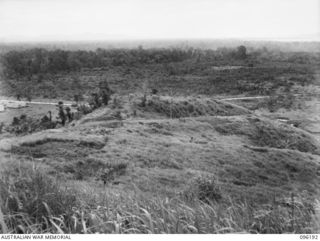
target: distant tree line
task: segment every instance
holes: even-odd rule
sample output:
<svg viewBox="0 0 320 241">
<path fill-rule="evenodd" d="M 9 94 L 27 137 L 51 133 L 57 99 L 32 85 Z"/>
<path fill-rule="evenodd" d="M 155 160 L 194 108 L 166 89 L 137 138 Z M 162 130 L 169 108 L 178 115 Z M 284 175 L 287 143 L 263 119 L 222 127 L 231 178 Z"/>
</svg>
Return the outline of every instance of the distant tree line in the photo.
<svg viewBox="0 0 320 241">
<path fill-rule="evenodd" d="M 271 51 L 266 48 L 255 49 L 249 48 L 249 51 L 245 46 L 241 45 L 236 48 L 219 48 L 215 50 L 209 49 L 205 50 L 192 48 L 161 48 L 145 49 L 140 47 L 133 49 L 103 49 L 99 48 L 94 51 L 79 50 L 75 51 L 58 49 L 54 50 L 49 50 L 42 48 L 35 48 L 24 50 L 12 50 L 2 55 L 1 62 L 5 77 L 18 79 L 21 78 L 30 78 L 36 74 L 41 80 L 41 75 L 54 74 L 61 72 L 78 71 L 84 68 L 98 68 L 119 66 L 130 67 L 149 64 L 161 64 L 182 63 L 186 61 L 191 61 L 194 63 L 205 62 L 218 63 L 222 61 L 230 64 L 236 61 L 247 61 L 248 64 L 263 61 L 277 61 L 304 64 L 308 64 L 320 61 L 320 53 L 291 52 Z"/>
<path fill-rule="evenodd" d="M 245 59 L 247 55 L 245 46 L 240 46 L 236 49 L 201 50 L 192 48 L 184 49 L 175 48 L 167 49 L 144 49 L 141 47 L 134 49 L 103 49 L 99 48 L 95 51 L 86 51 L 80 50 L 76 51 L 62 50 L 48 50 L 40 48 L 31 49 L 20 51 L 10 51 L 3 55 L 1 60 L 5 76 L 9 78 L 18 78 L 44 74 L 53 74 L 64 71 L 77 71 L 83 68 L 94 68 L 116 66 L 137 66 L 140 64 L 165 64 L 184 61 L 189 59 L 200 60 L 206 60 L 210 61 L 225 58 Z"/>
<path fill-rule="evenodd" d="M 81 70 L 102 70 L 104 75 L 108 77 L 112 86 L 122 90 L 135 90 L 143 79 L 152 79 L 152 86 L 163 92 L 168 91 L 168 86 L 174 86 L 184 92 L 187 87 L 198 93 L 206 94 L 219 93 L 237 93 L 249 92 L 253 94 L 265 94 L 279 87 L 295 83 L 304 85 L 313 81 L 314 77 L 312 67 L 320 64 L 320 53 L 290 52 L 272 51 L 266 48 L 253 49 L 242 45 L 235 48 L 201 49 L 191 48 L 161 48 L 145 49 L 141 47 L 133 49 L 103 49 L 99 48 L 94 51 L 88 50 L 69 50 L 36 48 L 20 50 L 13 50 L 5 53 L 0 56 L 2 75 L 2 79 L 5 84 L 6 90 L 9 95 L 15 95 L 17 99 L 24 98 L 28 100 L 35 97 L 54 98 L 58 96 L 68 99 L 74 99 L 77 103 L 84 97 L 88 97 L 93 89 L 97 87 L 102 72 L 93 73 L 88 76 L 82 75 Z M 197 87 L 193 88 L 195 77 L 202 77 L 197 79 Z M 226 69 L 216 70 L 215 66 L 220 67 L 226 66 Z M 229 67 L 239 67 L 240 65 L 246 68 L 227 69 Z M 280 76 L 287 76 L 281 79 Z"/>
</svg>

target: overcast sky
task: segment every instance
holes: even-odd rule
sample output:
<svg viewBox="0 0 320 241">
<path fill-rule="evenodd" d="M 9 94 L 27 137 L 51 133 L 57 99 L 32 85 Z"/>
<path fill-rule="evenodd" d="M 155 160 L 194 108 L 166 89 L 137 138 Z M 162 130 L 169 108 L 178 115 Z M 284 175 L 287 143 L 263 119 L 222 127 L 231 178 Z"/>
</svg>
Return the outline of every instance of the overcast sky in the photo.
<svg viewBox="0 0 320 241">
<path fill-rule="evenodd" d="M 73 40 L 102 40 L 159 39 L 222 38 L 293 40 L 320 40 L 320 0 L 0 0 L 0 41 L 40 41 Z"/>
</svg>

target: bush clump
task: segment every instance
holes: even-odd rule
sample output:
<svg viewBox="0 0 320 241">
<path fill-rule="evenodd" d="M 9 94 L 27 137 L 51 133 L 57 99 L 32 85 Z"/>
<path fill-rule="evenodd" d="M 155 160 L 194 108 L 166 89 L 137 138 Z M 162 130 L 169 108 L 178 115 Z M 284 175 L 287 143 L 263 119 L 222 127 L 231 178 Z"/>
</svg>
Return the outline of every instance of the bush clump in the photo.
<svg viewBox="0 0 320 241">
<path fill-rule="evenodd" d="M 202 176 L 198 176 L 191 180 L 190 184 L 190 188 L 184 192 L 184 196 L 189 200 L 199 200 L 202 202 L 210 204 L 210 203 L 215 202 L 219 202 L 222 198 L 221 188 L 220 188 L 215 179 L 212 175 L 200 175 Z"/>
</svg>

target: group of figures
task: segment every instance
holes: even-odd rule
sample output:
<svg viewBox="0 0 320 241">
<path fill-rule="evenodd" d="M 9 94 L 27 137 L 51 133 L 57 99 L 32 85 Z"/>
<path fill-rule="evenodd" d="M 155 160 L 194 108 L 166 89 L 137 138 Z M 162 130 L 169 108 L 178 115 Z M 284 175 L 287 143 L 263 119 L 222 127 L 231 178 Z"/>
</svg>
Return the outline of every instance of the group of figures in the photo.
<svg viewBox="0 0 320 241">
<path fill-rule="evenodd" d="M 60 120 L 60 124 L 63 126 L 65 126 L 66 122 L 72 122 L 74 118 L 74 113 L 72 112 L 70 107 L 68 106 L 64 108 L 63 102 L 59 102 L 58 105 L 58 117 L 56 117 Z"/>
<path fill-rule="evenodd" d="M 18 134 L 18 135 L 23 134 L 31 133 L 37 131 L 48 129 L 53 129 L 60 125 L 60 126 L 64 126 L 68 123 L 72 122 L 76 116 L 76 113 L 68 106 L 64 106 L 63 102 L 59 102 L 57 106 L 58 110 L 58 114 L 55 120 L 52 119 L 52 112 L 50 111 L 40 119 L 35 119 L 27 116 L 23 114 L 19 117 L 14 117 L 12 122 L 10 126 L 5 127 L 3 124 L 1 131 L 5 130 L 8 132 Z"/>
</svg>

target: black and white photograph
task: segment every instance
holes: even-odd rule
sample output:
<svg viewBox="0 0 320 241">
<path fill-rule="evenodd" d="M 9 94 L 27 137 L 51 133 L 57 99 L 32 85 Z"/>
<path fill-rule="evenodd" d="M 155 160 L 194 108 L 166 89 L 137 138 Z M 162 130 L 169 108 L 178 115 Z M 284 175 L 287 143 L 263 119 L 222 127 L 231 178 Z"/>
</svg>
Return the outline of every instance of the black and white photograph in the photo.
<svg viewBox="0 0 320 241">
<path fill-rule="evenodd" d="M 224 237 L 233 234 L 251 237 L 255 234 L 276 234 L 278 238 L 292 233 L 295 240 L 320 240 L 320 0 L 0 0 L 0 239 L 73 239 L 91 234 L 106 239 L 115 234 L 128 234 L 132 238 L 145 233 L 152 240 L 154 234 L 187 234 L 190 239 Z M 164 240 L 172 235 L 161 235 Z"/>
</svg>

